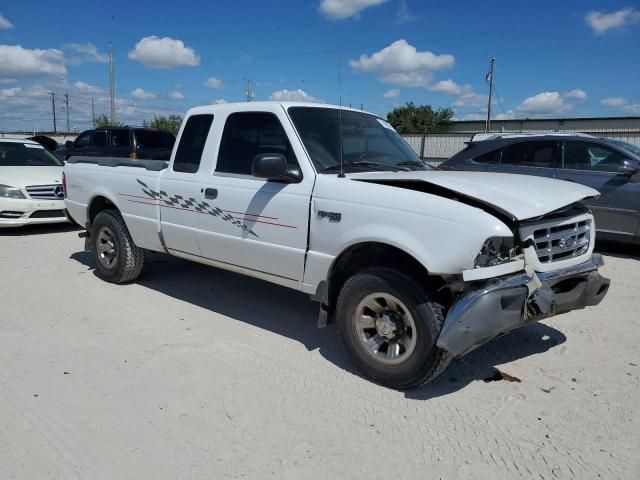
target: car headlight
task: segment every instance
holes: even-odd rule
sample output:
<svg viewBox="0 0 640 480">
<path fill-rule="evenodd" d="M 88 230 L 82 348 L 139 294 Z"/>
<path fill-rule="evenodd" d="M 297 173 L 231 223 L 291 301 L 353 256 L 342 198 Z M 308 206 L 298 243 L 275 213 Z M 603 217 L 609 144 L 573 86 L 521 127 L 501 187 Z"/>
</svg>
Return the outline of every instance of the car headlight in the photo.
<svg viewBox="0 0 640 480">
<path fill-rule="evenodd" d="M 20 189 L 6 185 L 0 185 L 0 198 L 19 199 L 27 199 Z"/>
<path fill-rule="evenodd" d="M 491 237 L 485 241 L 478 255 L 476 256 L 474 264 L 476 268 L 493 266 L 508 262 L 514 259 L 517 255 L 517 250 L 514 246 L 514 237 Z"/>
</svg>

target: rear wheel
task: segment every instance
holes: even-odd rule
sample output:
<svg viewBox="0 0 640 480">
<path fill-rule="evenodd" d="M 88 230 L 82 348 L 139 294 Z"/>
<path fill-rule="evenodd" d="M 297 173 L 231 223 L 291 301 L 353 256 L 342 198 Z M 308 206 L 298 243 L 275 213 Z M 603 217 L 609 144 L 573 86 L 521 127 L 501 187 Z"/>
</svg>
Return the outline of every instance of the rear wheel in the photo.
<svg viewBox="0 0 640 480">
<path fill-rule="evenodd" d="M 99 213 L 92 222 L 91 247 L 95 262 L 97 275 L 104 280 L 113 283 L 124 283 L 134 280 L 140 275 L 144 260 L 144 252 L 134 244 L 123 219 L 119 212 L 115 210 L 106 210 Z"/>
<path fill-rule="evenodd" d="M 436 346 L 436 340 L 444 321 L 443 307 L 431 299 L 428 293 L 416 281 L 402 273 L 391 269 L 377 268 L 364 271 L 353 276 L 345 283 L 338 298 L 336 314 L 338 325 L 348 350 L 357 368 L 376 382 L 398 389 L 411 388 L 433 380 L 444 371 L 451 359 L 450 355 Z"/>
</svg>

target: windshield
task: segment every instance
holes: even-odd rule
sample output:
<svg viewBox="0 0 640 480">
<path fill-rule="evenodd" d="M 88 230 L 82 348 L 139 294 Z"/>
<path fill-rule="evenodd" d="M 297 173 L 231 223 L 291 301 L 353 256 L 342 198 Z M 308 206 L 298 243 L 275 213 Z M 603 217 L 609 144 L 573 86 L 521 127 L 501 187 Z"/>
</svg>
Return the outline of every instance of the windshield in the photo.
<svg viewBox="0 0 640 480">
<path fill-rule="evenodd" d="M 39 144 L 16 143 L 10 142 L 0 142 L 0 166 L 63 166 L 64 162 L 52 154 Z"/>
<path fill-rule="evenodd" d="M 640 146 L 629 143 L 621 140 L 613 139 L 608 139 L 611 143 L 620 147 L 634 154 L 639 157 L 640 157 Z"/>
<path fill-rule="evenodd" d="M 343 109 L 340 118 L 340 109 L 309 107 L 289 107 L 288 112 L 318 173 L 337 173 L 340 169 L 340 124 L 342 128 L 342 149 L 344 168 L 345 172 L 352 172 L 378 170 L 383 171 L 416 170 L 432 169 L 418 158 L 413 150 L 387 122 L 372 115 Z"/>
</svg>

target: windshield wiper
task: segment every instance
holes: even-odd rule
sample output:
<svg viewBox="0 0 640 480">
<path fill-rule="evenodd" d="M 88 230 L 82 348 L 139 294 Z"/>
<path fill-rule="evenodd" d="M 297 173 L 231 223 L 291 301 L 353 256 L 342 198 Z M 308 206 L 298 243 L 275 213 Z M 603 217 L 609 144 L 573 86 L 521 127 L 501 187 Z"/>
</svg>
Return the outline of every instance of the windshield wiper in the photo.
<svg viewBox="0 0 640 480">
<path fill-rule="evenodd" d="M 404 161 L 397 164 L 395 165 L 402 166 L 415 166 L 427 169 L 429 168 L 426 163 L 416 160 L 412 160 L 408 161 Z"/>
</svg>

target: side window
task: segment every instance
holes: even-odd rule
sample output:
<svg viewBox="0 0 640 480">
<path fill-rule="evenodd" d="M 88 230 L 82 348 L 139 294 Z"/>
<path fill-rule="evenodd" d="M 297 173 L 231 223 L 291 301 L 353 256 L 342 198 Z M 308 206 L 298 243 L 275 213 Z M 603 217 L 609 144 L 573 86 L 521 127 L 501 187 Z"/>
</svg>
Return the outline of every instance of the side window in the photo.
<svg viewBox="0 0 640 480">
<path fill-rule="evenodd" d="M 91 136 L 91 132 L 85 132 L 78 136 L 74 142 L 74 146 L 80 147 L 84 147 L 89 145 L 90 144 Z"/>
<path fill-rule="evenodd" d="M 566 141 L 564 151 L 564 169 L 586 170 L 610 172 L 616 172 L 621 161 L 626 158 L 624 155 L 603 145 L 588 142 L 570 141 Z"/>
<path fill-rule="evenodd" d="M 175 156 L 173 164 L 173 171 L 188 173 L 195 173 L 198 171 L 205 145 L 214 116 L 211 114 L 203 114 L 201 115 L 192 115 L 187 121 L 182 134 Z"/>
<path fill-rule="evenodd" d="M 221 172 L 238 174 L 251 175 L 253 159 L 259 154 L 270 153 L 281 153 L 286 157 L 290 168 L 298 167 L 297 161 L 282 125 L 274 114 L 249 112 L 245 113 L 235 113 L 228 116 L 224 129 L 215 172 Z"/>
<path fill-rule="evenodd" d="M 107 132 L 105 131 L 94 131 L 91 144 L 94 146 L 102 147 L 107 145 Z"/>
<path fill-rule="evenodd" d="M 513 144 L 505 148 L 502 153 L 501 164 L 521 166 L 526 166 L 554 168 L 556 163 L 555 161 L 558 150 L 558 144 L 554 141 L 532 141 Z"/>
<path fill-rule="evenodd" d="M 121 129 L 115 129 L 111 131 L 111 146 L 118 147 L 129 147 L 130 143 L 129 130 Z"/>
<path fill-rule="evenodd" d="M 501 150 L 497 149 L 477 156 L 472 159 L 476 162 L 490 164 L 500 164 L 500 158 Z"/>
</svg>

